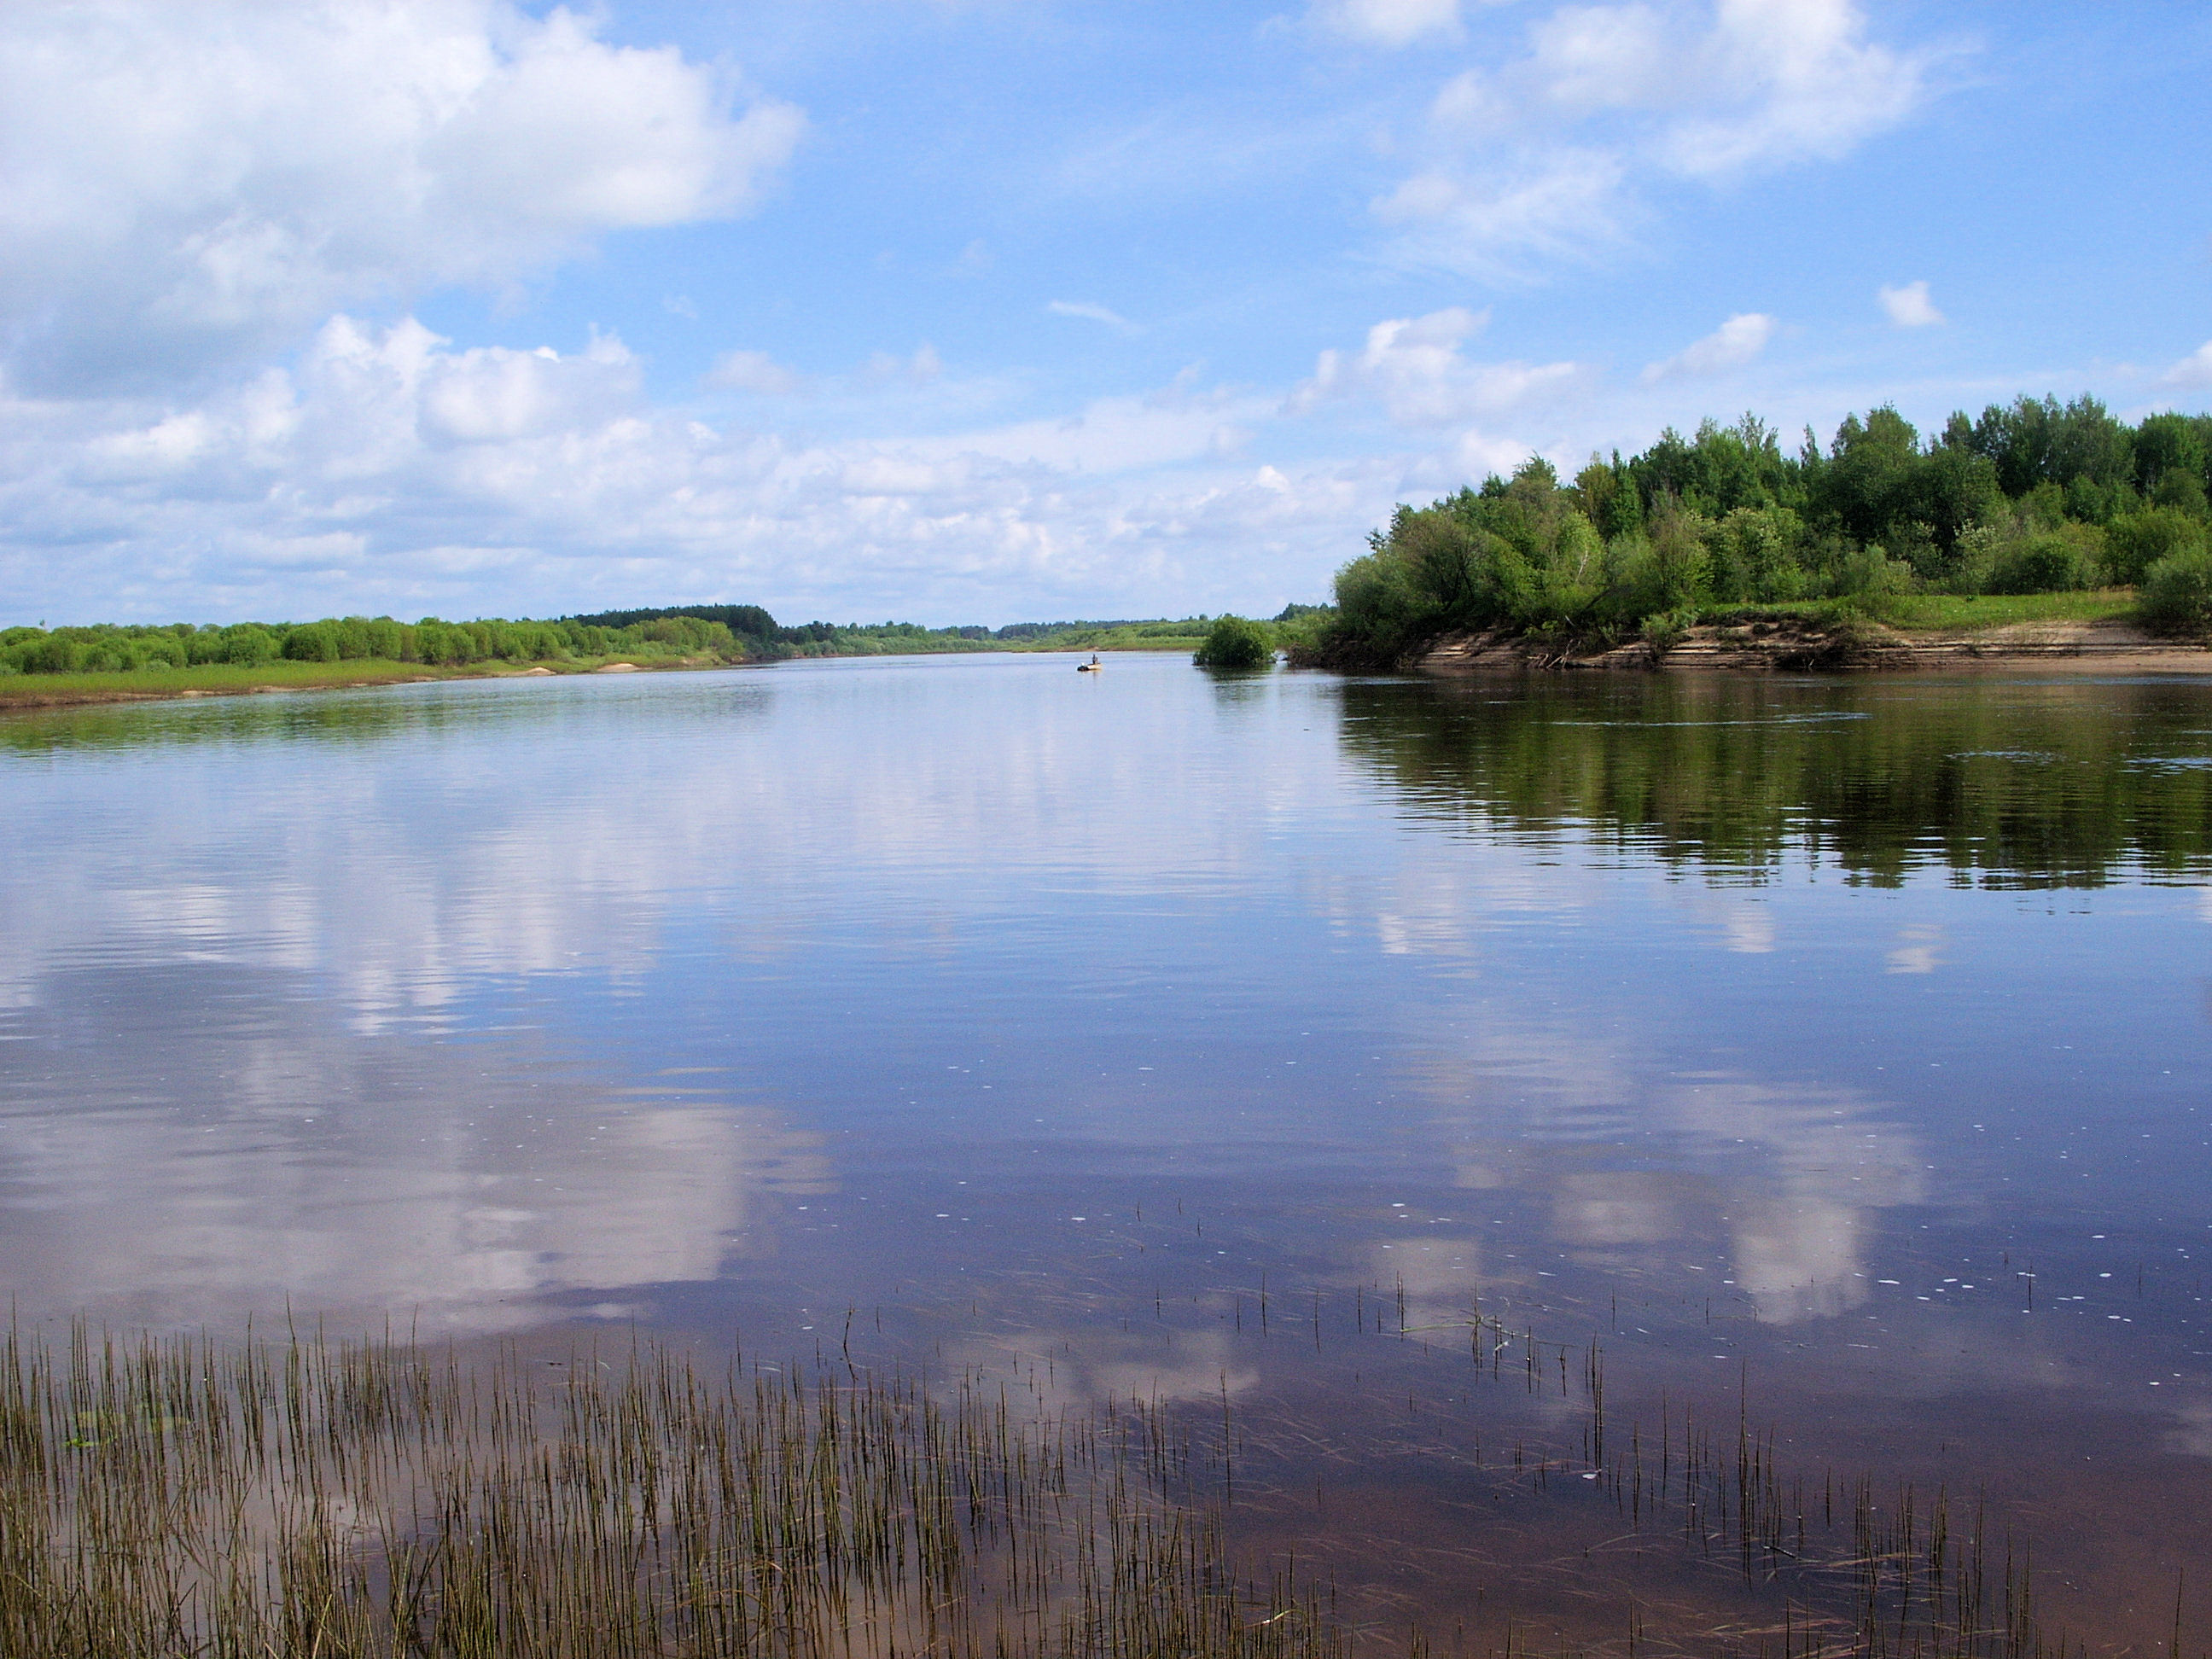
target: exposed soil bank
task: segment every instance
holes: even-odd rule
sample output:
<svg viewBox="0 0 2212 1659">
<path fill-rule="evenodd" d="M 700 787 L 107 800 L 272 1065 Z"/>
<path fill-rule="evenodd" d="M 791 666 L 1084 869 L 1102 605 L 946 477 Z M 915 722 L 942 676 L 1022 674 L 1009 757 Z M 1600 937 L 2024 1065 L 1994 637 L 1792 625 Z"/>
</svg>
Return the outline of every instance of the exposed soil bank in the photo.
<svg viewBox="0 0 2212 1659">
<path fill-rule="evenodd" d="M 1578 648 L 1547 639 L 1496 630 L 1449 635 L 1413 660 L 1419 672 L 1443 674 L 1501 668 L 1600 669 L 1710 668 L 1753 672 L 1824 670 L 1953 670 L 2033 665 L 2040 669 L 2077 672 L 2212 673 L 2212 645 L 2161 638 L 2119 621 L 2022 623 L 1974 630 L 1898 630 L 1866 620 L 1830 623 L 1780 621 L 1695 626 L 1664 641 L 1637 641 L 1606 648 Z"/>
</svg>

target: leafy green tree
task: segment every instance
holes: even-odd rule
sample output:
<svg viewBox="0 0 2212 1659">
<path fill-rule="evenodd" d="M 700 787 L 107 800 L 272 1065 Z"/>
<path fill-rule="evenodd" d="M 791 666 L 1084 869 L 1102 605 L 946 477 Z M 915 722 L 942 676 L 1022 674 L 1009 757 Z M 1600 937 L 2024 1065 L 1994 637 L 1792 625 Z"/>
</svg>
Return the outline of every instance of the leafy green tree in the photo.
<svg viewBox="0 0 2212 1659">
<path fill-rule="evenodd" d="M 2209 538 L 2205 525 L 2185 513 L 2171 507 L 2154 507 L 2114 519 L 2106 528 L 2106 559 L 2110 577 L 2119 584 L 2138 583 L 2151 565 L 2177 554 L 2203 550 Z"/>
<path fill-rule="evenodd" d="M 343 641 L 341 625 L 332 620 L 295 626 L 285 634 L 281 653 L 289 660 L 322 663 L 334 662 L 342 659 Z"/>
<path fill-rule="evenodd" d="M 1609 464 L 1595 455 L 1577 476 L 1573 488 L 1575 507 L 1603 540 L 1641 528 L 1644 514 L 1637 483 L 1615 451 Z"/>
<path fill-rule="evenodd" d="M 2160 477 L 2151 498 L 2155 505 L 2177 510 L 2198 520 L 2203 520 L 2212 515 L 2212 507 L 2208 507 L 2207 485 L 2200 477 L 2179 467 L 2168 468 Z"/>
<path fill-rule="evenodd" d="M 2197 483 L 2201 496 L 2208 461 L 2207 447 L 2197 420 L 2184 415 L 2168 413 L 2148 416 L 2140 424 L 2132 437 L 2133 481 L 2136 489 L 2144 497 L 2153 497 L 2167 474 L 2179 472 Z"/>
<path fill-rule="evenodd" d="M 247 623 L 224 630 L 221 660 L 233 665 L 258 666 L 276 659 L 282 651 L 282 642 L 273 631 L 261 625 Z"/>
<path fill-rule="evenodd" d="M 1993 463 L 1968 446 L 1952 442 L 1949 434 L 1922 459 L 1911 506 L 1912 519 L 1929 526 L 1931 540 L 1947 565 L 1954 556 L 1960 536 L 2002 508 L 2003 498 Z M 1963 422 L 1963 416 L 1954 416 L 1954 422 Z"/>
<path fill-rule="evenodd" d="M 2046 481 L 2063 488 L 2079 477 L 2104 486 L 2128 478 L 2134 470 L 2133 434 L 2110 416 L 2100 401 L 2086 394 L 2062 406 L 2053 396 L 2039 400 L 2024 395 L 2008 407 L 1988 406 L 1973 425 L 1972 446 L 1993 462 L 2003 493 L 2017 499 Z"/>
<path fill-rule="evenodd" d="M 1847 416 L 1838 430 L 1823 476 L 1820 505 L 1847 535 L 1863 543 L 1887 536 L 1894 522 L 1917 520 L 1922 460 L 1917 430 L 1892 406 L 1884 406 L 1870 411 L 1863 422 L 1856 415 Z"/>
<path fill-rule="evenodd" d="M 1273 639 L 1265 624 L 1227 613 L 1215 619 L 1193 659 L 1198 666 L 1216 670 L 1247 672 L 1273 665 L 1275 647 Z"/>
</svg>

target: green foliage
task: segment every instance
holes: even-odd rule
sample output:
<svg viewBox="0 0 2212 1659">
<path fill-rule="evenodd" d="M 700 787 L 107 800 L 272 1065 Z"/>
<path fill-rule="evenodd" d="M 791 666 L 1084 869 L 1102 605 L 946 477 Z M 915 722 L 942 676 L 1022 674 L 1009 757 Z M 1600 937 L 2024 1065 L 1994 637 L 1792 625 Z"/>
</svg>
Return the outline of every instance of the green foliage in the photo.
<svg viewBox="0 0 2212 1659">
<path fill-rule="evenodd" d="M 2200 634 L 2212 629 L 2212 555 L 2200 547 L 2161 558 L 2145 571 L 2141 591 L 2141 611 L 2147 623 L 2169 632 Z"/>
<path fill-rule="evenodd" d="M 1993 464 L 2000 489 L 2008 497 L 2020 497 L 2046 481 L 2063 489 L 2078 478 L 2102 487 L 2128 479 L 2135 471 L 2134 440 L 2125 427 L 2111 417 L 2099 400 L 2086 395 L 2062 406 L 2053 396 L 2039 401 L 2022 395 L 2008 409 L 1990 405 L 1972 425 L 1967 442 Z"/>
<path fill-rule="evenodd" d="M 2148 416 L 2134 432 L 2131 445 L 2134 485 L 2142 495 L 2155 499 L 2160 486 L 2171 483 L 2194 483 L 2201 498 L 2206 480 L 2208 464 L 2212 462 L 2212 419 L 2168 413 Z"/>
<path fill-rule="evenodd" d="M 647 660 L 744 661 L 754 653 L 720 622 L 673 615 L 616 629 L 569 620 L 557 623 L 490 619 L 456 624 L 427 617 L 410 626 L 388 617 L 325 618 L 304 623 L 244 623 L 224 627 L 104 625 L 54 629 L 15 629 L 0 636 L 0 672 L 37 674 L 125 673 L 219 665 L 255 669 L 281 661 L 313 665 L 371 660 L 452 667 L 496 661 L 556 661 L 623 655 Z"/>
<path fill-rule="evenodd" d="M 783 632 L 770 614 L 761 606 L 746 605 L 712 605 L 611 611 L 562 619 L 589 627 L 621 630 L 645 622 L 678 617 L 723 623 L 735 635 L 764 641 L 776 641 Z"/>
<path fill-rule="evenodd" d="M 1799 598 L 1807 579 L 1796 555 L 1804 540 L 1802 521 L 1790 509 L 1741 507 L 1729 514 L 1711 535 L 1712 598 L 1722 603 L 1786 600 Z"/>
<path fill-rule="evenodd" d="M 2106 528 L 2106 558 L 2112 579 L 2121 584 L 2139 583 L 2151 565 L 2179 553 L 2203 550 L 2209 537 L 2204 521 L 2173 507 L 2154 507 L 2114 519 Z"/>
<path fill-rule="evenodd" d="M 1273 630 L 1276 643 L 1294 664 L 1312 659 L 1324 641 L 1339 624 L 1339 614 L 1335 607 L 1295 605 L 1286 606 L 1284 613 L 1273 619 Z"/>
<path fill-rule="evenodd" d="M 1880 611 L 1916 594 L 2074 592 L 2138 579 L 2160 562 L 2207 547 L 2212 466 L 2212 416 L 2158 415 L 2131 428 L 2086 395 L 2069 403 L 2024 397 L 1972 417 L 1957 412 L 1928 441 L 1893 406 L 1845 418 L 1826 452 L 1809 431 L 1796 455 L 1784 455 L 1771 429 L 1752 415 L 1727 428 L 1708 419 L 1687 439 L 1670 428 L 1643 454 L 1592 459 L 1565 486 L 1541 458 L 1421 508 L 1401 505 L 1362 555 L 1338 573 L 1334 613 L 1285 641 L 1294 662 L 1352 667 L 1389 667 L 1450 631 L 1492 629 L 1602 638 L 1670 637 L 1713 608 L 1824 600 Z"/>
<path fill-rule="evenodd" d="M 1838 566 L 1833 588 L 1838 597 L 1862 600 L 1881 600 L 1887 597 L 1911 592 L 1914 580 L 1911 565 L 1902 561 L 1892 559 L 1880 544 L 1869 544 L 1849 553 Z"/>
<path fill-rule="evenodd" d="M 1917 431 L 1892 407 L 1875 409 L 1863 422 L 1856 415 L 1848 416 L 1838 433 L 1820 492 L 1820 504 L 1848 537 L 1864 543 L 1887 536 L 1893 523 L 1918 520 L 1920 453 Z"/>
<path fill-rule="evenodd" d="M 1735 424 L 1726 428 L 1710 419 L 1701 423 L 1692 439 L 1686 441 L 1669 427 L 1652 447 L 1622 467 L 1616 458 L 1613 471 L 1626 473 L 1635 484 L 1638 511 L 1632 522 L 1627 514 L 1617 514 L 1620 521 L 1607 526 L 1601 518 L 1592 520 L 1612 535 L 1632 529 L 1662 501 L 1669 500 L 1701 516 L 1722 518 L 1738 508 L 1799 505 L 1803 485 L 1790 461 L 1782 454 L 1776 434 L 1754 415 L 1747 414 Z M 1588 491 L 1589 468 L 1577 480 Z"/>
<path fill-rule="evenodd" d="M 1215 619 L 1193 660 L 1200 667 L 1227 671 L 1249 671 L 1273 666 L 1275 650 L 1274 640 L 1267 624 L 1226 613 Z"/>
<path fill-rule="evenodd" d="M 2081 590 L 2098 586 L 2102 574 L 2105 537 L 2093 526 L 2074 524 L 2027 536 L 2004 546 L 1996 556 L 1983 591 L 1996 594 L 2020 594 Z"/>
<path fill-rule="evenodd" d="M 492 619 L 451 622 L 428 616 L 410 625 L 388 617 L 335 617 L 300 623 L 241 623 L 223 627 L 13 628 L 0 633 L 0 675 L 122 673 L 221 667 L 270 672 L 279 663 L 310 667 L 374 662 L 456 670 L 501 663 L 590 664 L 617 658 L 644 663 L 746 663 L 789 657 L 1040 649 L 1190 649 L 1206 634 L 1208 618 L 1017 623 L 995 630 L 975 624 L 935 629 L 909 623 L 781 625 L 758 606 L 721 605 L 610 612 L 548 621 Z"/>
</svg>

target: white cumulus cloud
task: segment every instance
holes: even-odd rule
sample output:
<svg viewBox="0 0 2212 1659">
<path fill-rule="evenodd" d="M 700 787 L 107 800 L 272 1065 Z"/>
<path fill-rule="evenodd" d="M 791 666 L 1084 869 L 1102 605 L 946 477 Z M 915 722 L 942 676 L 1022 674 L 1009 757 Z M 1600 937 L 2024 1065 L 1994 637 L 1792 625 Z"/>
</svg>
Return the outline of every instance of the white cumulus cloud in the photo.
<svg viewBox="0 0 2212 1659">
<path fill-rule="evenodd" d="M 1747 365 L 1759 358 L 1777 330 L 1777 319 L 1765 313 L 1740 313 L 1731 316 L 1712 333 L 1699 339 L 1673 357 L 1647 366 L 1642 377 L 1646 385 L 1678 378 L 1699 378 L 1719 374 Z"/>
<path fill-rule="evenodd" d="M 1900 286 L 1885 285 L 1880 289 L 1877 299 L 1892 324 L 1899 327 L 1911 328 L 1941 325 L 1947 320 L 1942 313 L 1936 307 L 1929 298 L 1928 281 L 1921 280 Z"/>
<path fill-rule="evenodd" d="M 0 16 L 0 342 L 13 382 L 55 393 L 164 385 L 289 345 L 338 307 L 457 283 L 497 288 L 526 278 L 609 232 L 735 215 L 754 202 L 801 136 L 800 112 L 771 99 L 738 100 L 726 74 L 677 52 L 611 46 L 565 9 L 535 16 L 510 0 L 210 0 L 184 7 L 153 0 L 112 0 L 97 6 L 17 5 Z"/>
<path fill-rule="evenodd" d="M 1370 327 L 1364 347 L 1356 353 L 1325 349 L 1319 356 L 1314 374 L 1294 391 L 1285 405 L 1286 412 L 1304 415 L 1328 401 L 1363 397 L 1381 402 L 1392 421 L 1407 427 L 1441 427 L 1504 411 L 1579 382 L 1585 372 L 1571 361 L 1535 365 L 1520 362 L 1477 362 L 1462 355 L 1462 343 L 1487 325 L 1488 315 L 1453 307 L 1418 318 L 1385 320 Z"/>
<path fill-rule="evenodd" d="M 1045 610 L 1145 612 L 1313 596 L 1395 499 L 1459 482 L 1449 459 L 1431 453 L 1259 467 L 1241 452 L 1279 399 L 1199 387 L 1188 374 L 1146 396 L 1092 398 L 1066 415 L 918 436 L 810 438 L 710 424 L 648 401 L 639 362 L 618 339 L 601 337 L 578 352 L 457 347 L 410 319 L 383 328 L 340 316 L 319 331 L 295 363 L 190 402 L 82 398 L 58 404 L 0 395 L 0 589 L 25 617 L 155 618 L 368 613 L 546 614 L 635 601 L 640 594 L 738 593 L 805 614 L 1001 614 L 1011 590 Z M 925 394 L 959 409 L 963 388 L 915 380 L 941 364 L 901 358 L 877 395 L 899 406 Z"/>
</svg>

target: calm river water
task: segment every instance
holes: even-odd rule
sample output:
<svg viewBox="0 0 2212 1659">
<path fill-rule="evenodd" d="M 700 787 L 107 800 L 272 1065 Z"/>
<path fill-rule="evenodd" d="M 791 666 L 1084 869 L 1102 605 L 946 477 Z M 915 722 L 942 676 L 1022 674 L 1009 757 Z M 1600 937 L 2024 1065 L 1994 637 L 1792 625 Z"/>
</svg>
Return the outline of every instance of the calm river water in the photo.
<svg viewBox="0 0 2212 1659">
<path fill-rule="evenodd" d="M 1586 1451 L 1589 1346 L 1598 1343 L 1616 1438 L 1681 1416 L 1767 1433 L 1784 1478 L 1978 1506 L 2035 1567 L 2043 1617 L 2099 1652 L 2212 1645 L 2212 683 L 2079 678 L 1352 681 L 1309 674 L 1212 680 L 1177 658 L 1116 657 L 1095 678 L 1057 656 L 801 662 L 735 672 L 483 682 L 93 710 L 0 720 L 0 1257 L 19 1320 L 227 1328 L 284 1316 L 537 1345 L 644 1328 L 757 1352 L 1012 1369 L 1057 1400 L 1152 1395 L 1237 1417 L 1253 1546 L 1325 1563 L 1370 1630 L 1420 1620 L 1494 1647 L 1502 1608 L 1546 1642 L 1610 1639 L 1632 1600 L 1662 1626 L 1750 1631 L 1760 1614 L 1691 1547 L 1607 1557 L 1628 1523 L 1572 1480 L 1532 1483 L 1526 1460 Z M 1468 1331 L 1486 1316 L 1541 1339 L 1531 1355 Z"/>
</svg>

